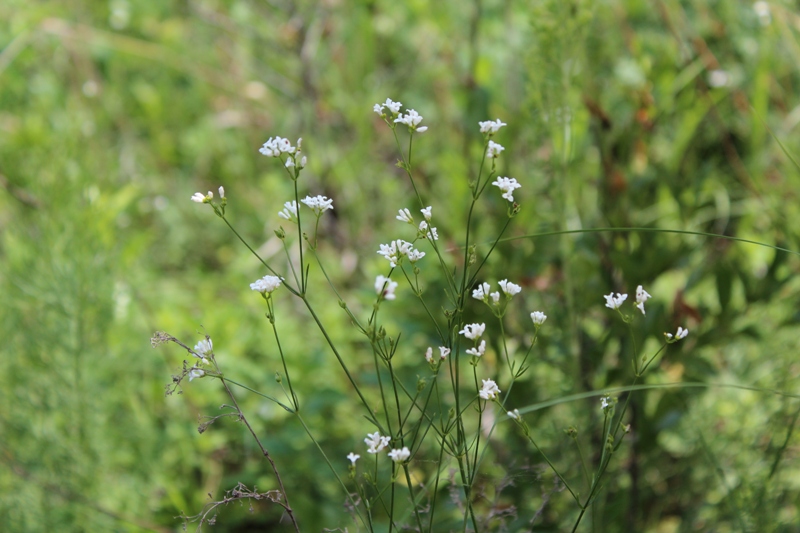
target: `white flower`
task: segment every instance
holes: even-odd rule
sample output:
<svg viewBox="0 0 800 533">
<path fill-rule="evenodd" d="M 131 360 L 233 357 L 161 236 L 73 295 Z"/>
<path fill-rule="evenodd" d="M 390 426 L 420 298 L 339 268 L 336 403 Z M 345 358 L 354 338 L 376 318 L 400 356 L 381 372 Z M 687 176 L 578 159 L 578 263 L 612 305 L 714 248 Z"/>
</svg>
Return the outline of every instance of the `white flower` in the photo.
<svg viewBox="0 0 800 533">
<path fill-rule="evenodd" d="M 300 161 L 298 168 L 301 169 L 305 168 L 307 164 L 307 157 L 305 156 L 303 156 Z"/>
<path fill-rule="evenodd" d="M 406 446 L 401 449 L 394 449 L 388 453 L 389 457 L 395 462 L 403 462 L 407 460 L 410 456 L 410 451 Z"/>
<path fill-rule="evenodd" d="M 375 289 L 377 294 L 382 295 L 384 299 L 389 300 L 394 300 L 395 296 L 394 292 L 398 285 L 398 283 L 390 280 L 391 279 L 383 276 L 384 275 L 380 275 L 376 277 L 375 284 Z"/>
<path fill-rule="evenodd" d="M 250 288 L 255 291 L 259 292 L 263 294 L 267 293 L 271 293 L 279 287 L 282 282 L 282 279 L 278 277 L 270 275 L 267 275 L 262 278 L 257 280 L 253 283 L 250 284 Z"/>
<path fill-rule="evenodd" d="M 264 143 L 259 152 L 268 157 L 279 157 L 281 153 L 286 153 L 293 154 L 296 150 L 287 139 L 279 137 L 274 138 L 270 137 L 268 141 Z"/>
<path fill-rule="evenodd" d="M 440 359 L 444 359 L 449 355 L 451 351 L 450 349 L 446 347 L 441 346 L 439 347 L 440 353 Z"/>
<path fill-rule="evenodd" d="M 403 208 L 398 211 L 399 215 L 395 219 L 412 224 L 414 223 L 413 218 L 410 212 L 407 208 Z"/>
<path fill-rule="evenodd" d="M 431 210 L 432 212 L 432 206 L 429 206 L 425 208 L 420 210 L 426 220 L 430 222 L 432 215 Z"/>
<path fill-rule="evenodd" d="M 437 228 L 433 227 L 429 227 L 427 221 L 422 220 L 419 225 L 419 232 L 423 234 L 423 238 L 427 238 L 430 240 L 438 240 L 438 233 Z"/>
<path fill-rule="evenodd" d="M 512 411 L 507 412 L 507 415 L 511 418 L 515 420 L 520 420 L 521 415 L 518 409 L 515 409 Z"/>
<path fill-rule="evenodd" d="M 510 298 L 517 294 L 521 292 L 521 287 L 518 285 L 508 281 L 504 279 L 499 282 L 499 284 L 504 293 Z"/>
<path fill-rule="evenodd" d="M 202 377 L 205 375 L 205 371 L 201 369 L 196 368 L 192 368 L 188 374 L 190 383 L 193 379 Z"/>
<path fill-rule="evenodd" d="M 497 385 L 494 381 L 490 379 L 491 380 L 482 380 L 483 385 L 479 393 L 480 398 L 487 400 L 495 399 L 501 392 Z"/>
<path fill-rule="evenodd" d="M 220 186 L 218 190 L 220 198 L 225 198 L 225 194 L 224 187 L 222 186 Z"/>
<path fill-rule="evenodd" d="M 373 111 L 381 116 L 383 113 L 383 109 L 384 107 L 388 108 L 391 113 L 395 115 L 397 114 L 402 106 L 402 102 L 393 102 L 391 99 L 387 98 L 384 104 L 375 104 L 373 107 Z"/>
<path fill-rule="evenodd" d="M 424 118 L 418 114 L 418 112 L 413 109 L 409 109 L 405 115 L 401 115 L 393 121 L 396 123 L 406 124 L 410 130 L 419 132 L 423 132 L 427 130 L 427 127 L 417 127 Z"/>
<path fill-rule="evenodd" d="M 493 301 L 493 302 L 495 305 L 499 304 L 500 297 L 500 293 L 498 291 L 494 291 L 496 292 L 493 292 L 489 295 Z"/>
<path fill-rule="evenodd" d="M 433 362 L 433 352 L 432 347 L 428 347 L 426 351 L 425 356 L 427 362 L 432 364 Z"/>
<path fill-rule="evenodd" d="M 513 195 L 513 191 L 516 189 L 521 188 L 521 186 L 516 179 L 512 178 L 504 177 L 499 177 L 491 184 L 498 187 L 503 192 L 502 197 L 510 202 L 514 201 Z"/>
<path fill-rule="evenodd" d="M 294 222 L 297 220 L 297 204 L 295 200 L 290 202 L 284 202 L 284 209 L 278 213 L 278 216 L 287 220 Z"/>
<path fill-rule="evenodd" d="M 193 350 L 195 353 L 195 355 L 204 360 L 206 356 L 210 354 L 213 350 L 213 343 L 210 338 L 206 338 L 201 340 L 195 345 Z"/>
<path fill-rule="evenodd" d="M 414 249 L 412 243 L 398 239 L 387 244 L 381 244 L 380 248 L 377 252 L 390 262 L 390 266 L 393 268 L 397 267 L 403 257 L 407 257 L 410 262 L 414 263 L 426 255 L 425 253 Z"/>
<path fill-rule="evenodd" d="M 459 331 L 460 334 L 464 334 L 466 338 L 473 340 L 477 340 L 483 334 L 485 330 L 485 323 L 479 324 L 475 323 L 471 324 L 465 325 L 463 330 Z"/>
<path fill-rule="evenodd" d="M 199 203 L 206 203 L 210 202 L 213 198 L 213 194 L 210 190 L 207 195 L 203 195 L 202 193 L 198 192 L 194 193 L 194 194 L 191 198 L 192 201 Z"/>
<path fill-rule="evenodd" d="M 617 293 L 615 298 L 613 292 L 608 295 L 604 295 L 606 302 L 605 306 L 611 309 L 618 309 L 623 303 L 627 298 L 628 294 L 623 294 Z"/>
<path fill-rule="evenodd" d="M 673 343 L 684 338 L 688 335 L 689 331 L 681 327 L 677 327 L 679 328 L 674 336 L 670 333 L 666 333 L 664 334 L 668 341 L 668 342 L 674 339 Z"/>
<path fill-rule="evenodd" d="M 489 292 L 490 290 L 490 285 L 485 282 L 479 285 L 477 289 L 473 290 L 472 297 L 478 300 L 481 300 L 485 302 L 488 301 Z"/>
<path fill-rule="evenodd" d="M 641 285 L 638 285 L 636 291 L 636 307 L 641 311 L 643 315 L 645 314 L 644 303 L 652 296 L 645 291 Z"/>
<path fill-rule="evenodd" d="M 364 441 L 368 446 L 368 453 L 375 454 L 379 452 L 385 448 L 390 442 L 391 438 L 387 436 L 381 436 L 379 432 L 376 432 L 372 434 L 368 434 Z"/>
<path fill-rule="evenodd" d="M 322 212 L 323 212 L 329 209 L 334 209 L 332 205 L 332 199 L 329 199 L 325 196 L 317 196 L 313 197 L 305 196 L 307 197 L 300 201 L 305 204 L 313 210 L 318 217 Z"/>
<path fill-rule="evenodd" d="M 468 354 L 473 355 L 477 357 L 481 357 L 485 352 L 486 345 L 486 341 L 482 340 L 479 346 L 475 348 L 467 349 L 466 352 Z"/>
<path fill-rule="evenodd" d="M 351 461 L 351 465 L 355 465 L 356 462 L 360 457 L 361 456 L 352 452 L 347 455 L 347 459 Z"/>
<path fill-rule="evenodd" d="M 489 133 L 490 135 L 498 132 L 500 128 L 507 125 L 507 124 L 500 121 L 500 118 L 495 121 L 483 121 L 479 122 L 480 130 L 481 133 Z"/>
<path fill-rule="evenodd" d="M 544 323 L 547 318 L 547 317 L 544 313 L 539 311 L 535 311 L 530 314 L 532 320 L 535 326 L 540 326 Z"/>
<path fill-rule="evenodd" d="M 602 409 L 606 409 L 613 405 L 612 398 L 609 396 L 603 396 L 605 397 L 601 397 L 601 407 Z"/>
<path fill-rule="evenodd" d="M 486 156 L 488 158 L 497 158 L 502 151 L 504 151 L 504 147 L 499 144 L 494 142 L 490 140 L 488 144 Z"/>
<path fill-rule="evenodd" d="M 290 168 L 295 166 L 295 163 L 293 159 L 291 158 L 287 158 L 285 165 L 286 168 Z"/>
<path fill-rule="evenodd" d="M 425 253 L 417 250 L 411 249 L 407 254 L 408 259 L 412 263 L 416 263 L 417 261 L 425 256 Z"/>
</svg>

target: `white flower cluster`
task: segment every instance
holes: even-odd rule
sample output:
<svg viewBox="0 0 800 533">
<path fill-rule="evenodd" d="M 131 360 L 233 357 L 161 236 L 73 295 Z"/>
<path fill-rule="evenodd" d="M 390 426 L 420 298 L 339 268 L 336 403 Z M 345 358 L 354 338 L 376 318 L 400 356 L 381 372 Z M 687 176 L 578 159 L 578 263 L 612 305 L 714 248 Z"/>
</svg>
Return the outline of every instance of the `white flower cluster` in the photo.
<svg viewBox="0 0 800 533">
<path fill-rule="evenodd" d="M 213 349 L 213 341 L 209 338 L 204 338 L 195 345 L 193 350 L 196 356 L 204 363 L 206 362 L 205 357 L 211 353 Z"/>
<path fill-rule="evenodd" d="M 521 415 L 518 409 L 514 409 L 513 411 L 508 411 L 506 415 L 513 419 L 518 421 L 521 419 Z"/>
<path fill-rule="evenodd" d="M 429 227 L 428 222 L 424 220 L 419 223 L 419 232 L 421 233 L 422 237 L 431 240 L 437 240 L 439 239 L 438 235 L 438 231 L 436 227 Z"/>
<path fill-rule="evenodd" d="M 443 360 L 450 354 L 451 350 L 447 347 L 439 346 L 440 356 L 440 360 Z M 428 347 L 425 354 L 426 361 L 431 364 L 434 364 L 433 351 L 432 347 Z"/>
<path fill-rule="evenodd" d="M 379 115 L 383 116 L 384 112 L 384 108 L 388 108 L 389 111 L 394 115 L 398 114 L 402 106 L 402 102 L 395 102 L 388 98 L 387 98 L 384 104 L 375 104 L 373 107 L 373 111 Z"/>
<path fill-rule="evenodd" d="M 414 263 L 426 255 L 425 253 L 414 249 L 412 243 L 398 239 L 387 244 L 380 244 L 380 250 L 376 252 L 381 255 L 389 261 L 392 268 L 395 268 L 403 257 L 407 257 L 410 262 Z"/>
<path fill-rule="evenodd" d="M 482 380 L 483 385 L 479 393 L 480 398 L 487 400 L 491 400 L 496 399 L 501 392 L 497 385 L 493 380 L 489 379 L 490 380 Z"/>
<path fill-rule="evenodd" d="M 393 121 L 396 123 L 401 123 L 407 125 L 410 131 L 415 131 L 419 133 L 427 131 L 428 127 L 426 126 L 418 127 L 419 123 L 424 119 L 419 113 L 413 109 L 409 109 L 405 115 L 401 115 Z"/>
<path fill-rule="evenodd" d="M 395 294 L 394 292 L 398 285 L 398 283 L 393 281 L 389 278 L 382 275 L 376 277 L 374 286 L 377 294 L 381 295 L 385 300 L 395 300 Z"/>
<path fill-rule="evenodd" d="M 268 141 L 264 143 L 259 152 L 268 157 L 278 157 L 283 153 L 294 154 L 297 148 L 292 146 L 289 140 L 285 138 L 277 137 L 274 138 L 270 137 Z M 298 139 L 298 147 L 301 143 L 303 139 Z"/>
<path fill-rule="evenodd" d="M 495 121 L 483 121 L 479 122 L 480 130 L 481 133 L 488 133 L 490 136 L 498 132 L 500 128 L 507 125 L 507 124 L 500 121 L 500 118 Z"/>
<path fill-rule="evenodd" d="M 510 202 L 514 202 L 513 193 L 515 189 L 521 188 L 521 186 L 516 179 L 512 178 L 504 177 L 499 177 L 491 184 L 498 187 L 503 192 L 502 197 Z"/>
<path fill-rule="evenodd" d="M 675 342 L 684 338 L 688 335 L 689 331 L 679 326 L 675 335 L 668 333 L 664 334 L 668 342 Z"/>
<path fill-rule="evenodd" d="M 463 335 L 468 339 L 476 341 L 482 336 L 485 331 L 486 327 L 485 323 L 466 324 L 463 329 L 458 333 Z"/>
<path fill-rule="evenodd" d="M 508 298 L 510 298 L 517 294 L 521 292 L 521 287 L 514 283 L 510 282 L 506 279 L 505 279 L 498 282 L 502 290 Z"/>
<path fill-rule="evenodd" d="M 482 339 L 478 346 L 466 350 L 466 353 L 472 355 L 476 357 L 481 357 L 485 353 L 486 345 L 486 341 Z"/>
<path fill-rule="evenodd" d="M 485 282 L 480 284 L 477 289 L 473 290 L 472 297 L 478 300 L 488 303 L 490 297 L 494 304 L 498 304 L 500 297 L 500 291 L 490 292 L 491 289 L 488 283 Z M 505 294 L 507 299 L 511 299 L 515 295 L 521 293 L 521 288 L 522 287 L 505 279 L 498 283 L 501 289 Z"/>
<path fill-rule="evenodd" d="M 379 432 L 376 432 L 372 434 L 368 434 L 364 441 L 368 446 L 368 453 L 375 454 L 381 451 L 388 445 L 391 440 L 390 436 L 381 436 Z"/>
<path fill-rule="evenodd" d="M 613 406 L 613 399 L 609 396 L 603 396 L 605 397 L 601 397 L 601 409 L 606 410 L 612 406 Z"/>
<path fill-rule="evenodd" d="M 191 198 L 191 200 L 198 203 L 210 203 L 213 199 L 214 195 L 212 191 L 208 191 L 207 196 L 197 191 Z M 220 198 L 224 200 L 225 198 L 225 193 L 224 189 L 221 185 L 218 190 Z"/>
<path fill-rule="evenodd" d="M 305 196 L 307 197 L 300 201 L 305 204 L 313 210 L 318 217 L 321 213 L 329 209 L 334 209 L 332 205 L 332 199 L 329 199 L 325 196 L 317 196 L 313 197 Z"/>
<path fill-rule="evenodd" d="M 290 202 L 284 202 L 284 209 L 278 213 L 278 216 L 292 222 L 297 222 L 297 201 L 292 201 Z"/>
<path fill-rule="evenodd" d="M 605 306 L 611 309 L 618 309 L 624 302 L 627 298 L 628 294 L 623 294 L 617 293 L 616 298 L 613 292 L 608 295 L 604 295 L 606 302 Z"/>
<path fill-rule="evenodd" d="M 504 151 L 504 147 L 499 144 L 494 142 L 490 140 L 488 144 L 486 156 L 488 158 L 497 158 L 502 151 Z"/>
<path fill-rule="evenodd" d="M 547 318 L 547 314 L 546 316 L 543 312 L 537 311 L 533 311 L 530 315 L 533 322 L 536 327 L 540 326 L 544 323 Z"/>
<path fill-rule="evenodd" d="M 259 292 L 263 294 L 270 294 L 280 286 L 282 282 L 282 279 L 278 277 L 270 275 L 267 275 L 262 278 L 257 280 L 253 283 L 250 284 L 250 288 L 255 291 Z"/>
<path fill-rule="evenodd" d="M 406 446 L 401 449 L 394 449 L 389 452 L 388 455 L 394 462 L 400 463 L 406 461 L 410 456 L 410 451 Z"/>
<path fill-rule="evenodd" d="M 645 314 L 644 303 L 652 296 L 645 291 L 641 285 L 638 285 L 636 291 L 636 307 L 641 311 L 644 316 Z"/>
</svg>

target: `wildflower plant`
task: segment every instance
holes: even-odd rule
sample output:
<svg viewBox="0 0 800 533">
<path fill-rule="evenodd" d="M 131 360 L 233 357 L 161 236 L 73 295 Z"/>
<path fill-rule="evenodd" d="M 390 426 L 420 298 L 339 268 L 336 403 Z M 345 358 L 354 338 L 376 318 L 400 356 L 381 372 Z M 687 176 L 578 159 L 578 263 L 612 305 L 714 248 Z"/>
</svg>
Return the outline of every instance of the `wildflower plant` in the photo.
<svg viewBox="0 0 800 533">
<path fill-rule="evenodd" d="M 623 424 L 632 394 L 627 394 L 618 408 L 616 397 L 600 390 L 597 416 L 603 419 L 602 446 L 593 465 L 580 453 L 582 481 L 562 469 L 538 441 L 537 428 L 526 419 L 527 407 L 509 405 L 510 392 L 530 368 L 540 333 L 546 334 L 547 315 L 541 310 L 525 310 L 526 331 L 520 342 L 507 332 L 508 313 L 526 305 L 529 296 L 521 282 L 504 278 L 495 284 L 485 281 L 486 265 L 520 208 L 523 185 L 515 178 L 497 176 L 496 166 L 507 150 L 495 140 L 506 124 L 499 119 L 478 123 L 483 144 L 474 179 L 470 180 L 469 208 L 462 235 L 443 235 L 434 224 L 434 207 L 416 180 L 412 157 L 413 139 L 428 129 L 417 110 L 403 108 L 403 104 L 389 99 L 373 108 L 395 137 L 402 169 L 414 192 L 416 206 L 398 205 L 392 211 L 399 222 L 412 226 L 361 252 L 382 257 L 372 278 L 361 280 L 370 295 L 372 306 L 363 311 L 348 302 L 329 276 L 318 249 L 329 244 L 319 238 L 319 220 L 335 207 L 333 199 L 310 192 L 300 178 L 307 165 L 300 138 L 294 145 L 284 137 L 270 137 L 259 150 L 265 157 L 277 159 L 293 186 L 294 198 L 281 199 L 282 208 L 275 218 L 297 226 L 274 231 L 283 243 L 287 266 L 283 271 L 265 259 L 240 235 L 226 215 L 228 199 L 220 186 L 219 195 L 196 193 L 190 200 L 210 207 L 255 258 L 263 276 L 249 285 L 261 297 L 282 364 L 276 379 L 279 391 L 256 391 L 224 375 L 210 336 L 205 336 L 192 348 L 167 333 L 156 333 L 152 343 L 175 342 L 191 356 L 169 386 L 169 393 L 180 388 L 185 380 L 218 381 L 232 402 L 226 414 L 242 422 L 260 447 L 275 477 L 277 488 L 269 499 L 281 507 L 297 532 L 303 520 L 294 513 L 276 464 L 241 410 L 231 387 L 266 398 L 292 415 L 318 449 L 342 489 L 342 495 L 359 526 L 371 531 L 409 528 L 421 531 L 435 531 L 440 516 L 450 516 L 446 506 L 453 503 L 462 513 L 460 530 L 485 531 L 481 489 L 499 422 L 509 421 L 530 444 L 530 453 L 545 461 L 574 504 L 576 529 L 605 484 L 605 473 L 631 427 Z M 278 315 L 294 311 L 285 301 L 289 296 L 300 301 L 311 323 L 320 331 L 358 403 L 365 436 L 345 457 L 329 457 L 305 417 L 304 400 L 295 390 L 276 323 Z M 317 268 L 338 298 L 338 305 L 368 347 L 368 353 L 342 349 L 333 338 L 315 303 L 310 300 L 309 271 Z M 509 205 L 497 234 L 480 257 L 474 231 L 485 194 L 492 194 Z M 635 338 L 635 318 L 645 316 L 645 303 L 652 297 L 639 285 L 633 305 L 623 293 L 604 295 L 605 307 L 616 312 Z M 414 306 L 428 318 L 427 350 L 383 318 Z M 665 333 L 663 345 L 652 356 L 633 357 L 629 382 L 634 388 L 665 347 L 686 337 L 687 331 L 681 327 L 675 334 Z M 440 308 L 432 304 L 428 282 L 432 270 L 437 270 L 444 284 L 445 302 Z M 415 364 L 417 379 L 412 385 L 397 368 Z M 353 369 L 370 364 L 373 375 L 369 380 Z M 566 434 L 581 448 L 579 433 L 572 425 Z M 488 322 L 477 321 L 487 306 L 494 318 Z M 452 488 L 450 498 L 442 498 L 440 493 L 448 483 Z M 260 493 L 239 488 L 242 499 Z M 445 248 L 443 242 L 457 242 L 458 246 Z M 194 517 L 202 526 L 207 515 Z M 402 148 L 401 135 L 407 136 L 406 149 Z"/>
</svg>

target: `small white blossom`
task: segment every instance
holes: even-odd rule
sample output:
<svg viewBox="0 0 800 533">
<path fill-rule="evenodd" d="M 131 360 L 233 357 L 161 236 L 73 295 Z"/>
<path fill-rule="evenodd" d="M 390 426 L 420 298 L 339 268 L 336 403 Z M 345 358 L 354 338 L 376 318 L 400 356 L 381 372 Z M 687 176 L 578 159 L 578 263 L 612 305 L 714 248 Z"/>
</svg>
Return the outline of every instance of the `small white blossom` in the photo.
<svg viewBox="0 0 800 533">
<path fill-rule="evenodd" d="M 482 380 L 483 385 L 479 393 L 480 398 L 485 400 L 489 400 L 497 398 L 497 395 L 501 393 L 501 391 L 493 380 L 489 379 L 490 380 Z"/>
<path fill-rule="evenodd" d="M 615 298 L 613 292 L 608 295 L 604 295 L 606 302 L 605 306 L 611 309 L 618 309 L 623 303 L 627 298 L 628 294 L 623 294 L 617 293 Z"/>
<path fill-rule="evenodd" d="M 289 140 L 284 138 L 278 137 L 273 138 L 271 136 L 268 141 L 264 143 L 259 152 L 268 157 L 279 157 L 281 153 L 287 153 L 292 154 L 296 152 L 296 148 L 292 146 Z"/>
<path fill-rule="evenodd" d="M 521 287 L 515 283 L 509 282 L 504 279 L 499 282 L 499 284 L 504 293 L 510 298 L 517 294 L 521 292 Z"/>
<path fill-rule="evenodd" d="M 488 143 L 486 157 L 489 158 L 497 158 L 502 151 L 504 151 L 504 147 L 499 144 L 494 142 L 490 140 Z"/>
<path fill-rule="evenodd" d="M 429 206 L 425 208 L 420 210 L 426 220 L 430 222 L 432 215 L 432 206 Z"/>
<path fill-rule="evenodd" d="M 406 446 L 401 449 L 395 449 L 391 450 L 388 454 L 391 459 L 395 462 L 403 462 L 407 460 L 410 456 L 410 451 Z"/>
<path fill-rule="evenodd" d="M 225 198 L 225 191 L 223 186 L 220 186 L 218 190 L 220 198 Z"/>
<path fill-rule="evenodd" d="M 437 228 L 433 227 L 429 227 L 427 221 L 422 220 L 419 225 L 419 232 L 423 234 L 424 238 L 428 238 L 430 240 L 438 240 L 438 233 Z"/>
<path fill-rule="evenodd" d="M 485 353 L 486 345 L 486 341 L 482 340 L 480 344 L 477 347 L 466 350 L 466 353 L 477 357 L 481 357 Z"/>
<path fill-rule="evenodd" d="M 434 360 L 433 359 L 433 351 L 432 347 L 428 347 L 425 354 L 425 358 L 428 363 L 432 364 Z"/>
<path fill-rule="evenodd" d="M 473 290 L 472 297 L 478 300 L 481 300 L 485 302 L 488 301 L 490 286 L 488 283 L 485 282 L 479 285 L 477 289 Z"/>
<path fill-rule="evenodd" d="M 403 208 L 398 211 L 398 214 L 395 219 L 412 224 L 414 223 L 413 218 L 410 212 L 407 208 Z"/>
<path fill-rule="evenodd" d="M 194 193 L 194 194 L 191 198 L 192 201 L 199 203 L 206 203 L 210 202 L 213 198 L 213 194 L 210 190 L 207 195 L 203 195 L 202 193 L 198 192 Z"/>
<path fill-rule="evenodd" d="M 257 280 L 253 283 L 250 284 L 250 288 L 255 291 L 259 292 L 263 294 L 270 294 L 279 287 L 283 280 L 277 276 L 267 275 L 262 278 Z"/>
<path fill-rule="evenodd" d="M 496 292 L 493 292 L 489 295 L 495 305 L 499 304 L 500 297 L 500 293 L 498 291 L 494 291 Z"/>
<path fill-rule="evenodd" d="M 305 156 L 303 156 L 300 161 L 298 168 L 301 169 L 305 168 L 307 164 L 307 157 Z"/>
<path fill-rule="evenodd" d="M 382 116 L 384 107 L 388 108 L 391 113 L 395 115 L 397 114 L 402 106 L 402 102 L 393 102 L 391 99 L 387 98 L 384 104 L 375 104 L 373 107 L 373 111 L 378 114 Z"/>
<path fill-rule="evenodd" d="M 665 333 L 665 337 L 666 337 L 668 341 L 673 341 L 671 340 L 677 341 L 682 339 L 686 337 L 689 333 L 688 329 L 684 329 L 683 327 L 679 327 L 675 335 L 669 333 Z"/>
<path fill-rule="evenodd" d="M 463 330 L 459 331 L 459 333 L 464 335 L 466 338 L 477 341 L 484 332 L 485 330 L 485 323 L 481 323 L 479 324 L 475 323 L 471 324 L 465 325 Z"/>
<path fill-rule="evenodd" d="M 636 307 L 641 311 L 643 315 L 645 314 L 644 303 L 652 296 L 645 291 L 641 285 L 638 285 L 636 291 Z"/>
<path fill-rule="evenodd" d="M 295 161 L 291 158 L 287 158 L 285 165 L 286 168 L 290 168 L 295 167 Z"/>
<path fill-rule="evenodd" d="M 498 187 L 503 192 L 502 197 L 510 202 L 514 202 L 513 193 L 515 189 L 521 188 L 521 186 L 516 179 L 512 178 L 504 177 L 499 177 L 491 184 Z"/>
<path fill-rule="evenodd" d="M 361 456 L 352 452 L 347 455 L 347 459 L 352 463 L 350 464 L 354 466 L 356 462 L 360 457 Z"/>
<path fill-rule="evenodd" d="M 213 343 L 210 338 L 206 338 L 201 340 L 195 345 L 193 350 L 198 357 L 203 360 L 213 351 Z"/>
<path fill-rule="evenodd" d="M 412 243 L 398 239 L 387 244 L 381 244 L 377 253 L 381 255 L 389 261 L 392 268 L 396 268 L 403 256 L 407 257 L 413 263 L 425 256 L 425 253 L 414 249 Z"/>
<path fill-rule="evenodd" d="M 535 326 L 540 326 L 544 323 L 547 318 L 547 317 L 544 313 L 539 311 L 535 311 L 530 314 L 531 318 Z"/>
<path fill-rule="evenodd" d="M 440 359 L 444 360 L 450 353 L 451 352 L 450 348 L 449 348 L 441 346 L 439 347 L 440 353 Z"/>
<path fill-rule="evenodd" d="M 419 113 L 413 109 L 409 109 L 405 115 L 401 115 L 397 117 L 394 121 L 396 123 L 400 123 L 404 124 L 408 126 L 410 130 L 419 132 L 423 132 L 427 130 L 427 127 L 418 127 L 419 123 L 424 119 Z"/>
<path fill-rule="evenodd" d="M 389 300 L 395 300 L 395 294 L 394 292 L 398 285 L 398 283 L 390 280 L 391 279 L 383 276 L 384 275 L 380 275 L 376 277 L 375 284 L 375 289 L 377 294 L 382 295 L 384 299 Z"/>
<path fill-rule="evenodd" d="M 481 133 L 489 133 L 490 135 L 498 132 L 500 128 L 507 125 L 507 124 L 500 121 L 500 118 L 495 121 L 483 121 L 479 122 L 480 130 Z"/>
<path fill-rule="evenodd" d="M 605 397 L 601 397 L 601 408 L 605 410 L 606 409 L 613 405 L 612 398 L 609 396 L 603 396 Z"/>
<path fill-rule="evenodd" d="M 519 410 L 515 409 L 512 411 L 507 412 L 507 415 L 511 418 L 515 420 L 520 420 L 521 416 Z"/>
<path fill-rule="evenodd" d="M 196 368 L 192 368 L 188 374 L 190 383 L 193 379 L 202 377 L 205 375 L 205 371 L 201 369 Z"/>
<path fill-rule="evenodd" d="M 364 441 L 368 446 L 368 453 L 372 454 L 376 454 L 382 450 L 388 445 L 391 440 L 391 438 L 387 436 L 381 436 L 379 432 L 376 432 L 372 434 L 368 434 Z"/>
<path fill-rule="evenodd" d="M 329 209 L 334 209 L 332 205 L 332 199 L 329 199 L 325 196 L 317 196 L 313 197 L 305 196 L 307 197 L 300 201 L 305 204 L 313 210 L 318 217 L 321 213 Z"/>
<path fill-rule="evenodd" d="M 284 219 L 288 220 L 292 222 L 296 222 L 297 218 L 297 204 L 295 200 L 290 202 L 284 202 L 284 209 L 278 213 L 278 216 Z"/>
</svg>

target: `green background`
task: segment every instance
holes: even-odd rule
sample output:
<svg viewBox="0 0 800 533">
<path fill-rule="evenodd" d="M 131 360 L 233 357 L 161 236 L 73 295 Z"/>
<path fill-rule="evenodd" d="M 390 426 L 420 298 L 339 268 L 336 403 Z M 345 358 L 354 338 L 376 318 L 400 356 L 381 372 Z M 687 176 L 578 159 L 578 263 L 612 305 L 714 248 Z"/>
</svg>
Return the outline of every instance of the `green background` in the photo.
<svg viewBox="0 0 800 533">
<path fill-rule="evenodd" d="M 193 514 L 240 482 L 266 491 L 276 483 L 241 424 L 222 419 L 201 435 L 196 432 L 198 416 L 218 414 L 225 397 L 212 379 L 195 380 L 180 396 L 163 394 L 184 355 L 176 347 L 151 349 L 151 333 L 164 329 L 193 346 L 207 331 L 226 373 L 268 394 L 280 394 L 273 375 L 281 367 L 261 301 L 247 285 L 266 273 L 207 207 L 188 201 L 193 193 L 226 187 L 229 217 L 243 236 L 267 259 L 285 265 L 274 231 L 293 186 L 279 165 L 256 151 L 269 136 L 300 137 L 309 160 L 300 193 L 333 197 L 335 209 L 322 219 L 320 256 L 353 310 L 369 313 L 374 275 L 386 272 L 377 245 L 398 237 L 397 209 L 416 206 L 390 133 L 371 107 L 389 96 L 422 113 L 429 131 L 415 139 L 414 172 L 447 247 L 462 243 L 469 189 L 482 153 L 477 121 L 498 118 L 509 124 L 495 138 L 506 147 L 497 170 L 523 184 L 514 196 L 523 208 L 506 234 L 523 238 L 501 244 L 487 263 L 486 280 L 510 279 L 524 286 L 507 323 L 508 336 L 522 343 L 531 330 L 528 313 L 539 308 L 548 314 L 532 368 L 508 401 L 520 408 L 553 398 L 630 383 L 631 339 L 616 315 L 603 308 L 602 294 L 644 286 L 654 296 L 635 330 L 643 354 L 657 351 L 663 333 L 685 325 L 692 334 L 661 357 L 646 383 L 705 382 L 708 388 L 652 389 L 638 396 L 631 414 L 636 436 L 616 459 L 602 495 L 582 531 L 795 531 L 799 522 L 798 400 L 774 392 L 798 393 L 798 257 L 772 248 L 695 235 L 630 230 L 527 238 L 541 232 L 629 227 L 715 233 L 798 250 L 798 120 L 799 13 L 790 2 L 770 2 L 768 18 L 743 1 L 363 1 L 29 2 L 6 0 L 0 4 L 0 267 L 0 523 L 6 531 L 172 531 L 180 528 L 179 513 Z M 364 455 L 363 436 L 373 429 L 355 412 L 353 394 L 335 360 L 297 300 L 276 292 L 281 338 L 308 423 L 342 476 L 350 450 Z M 275 458 L 304 531 L 355 527 L 344 508 L 345 496 L 305 433 L 289 414 L 255 395 L 240 395 L 241 405 Z M 516 510 L 487 521 L 486 530 L 526 531 L 540 507 L 534 531 L 561 531 L 573 525 L 577 511 L 512 424 L 503 424 L 495 435 L 497 467 L 487 468 L 487 508 Z M 561 430 L 575 424 L 587 449 L 597 449 L 600 413 L 596 397 L 534 412 L 525 418 L 558 465 L 578 477 L 576 452 Z M 359 377 L 368 381 L 371 357 L 314 268 L 312 300 Z M 434 343 L 425 318 L 401 287 L 385 324 L 408 337 L 399 364 L 413 382 L 425 346 Z M 288 531 L 275 507 L 259 504 L 225 507 L 215 528 L 222 531 Z M 474 229 L 481 243 L 491 239 L 504 222 L 506 202 L 488 190 Z M 492 317 L 475 303 L 467 315 L 486 322 Z M 431 262 L 430 299 L 440 298 Z M 769 389 L 754 392 L 715 385 L 720 383 Z"/>
</svg>

